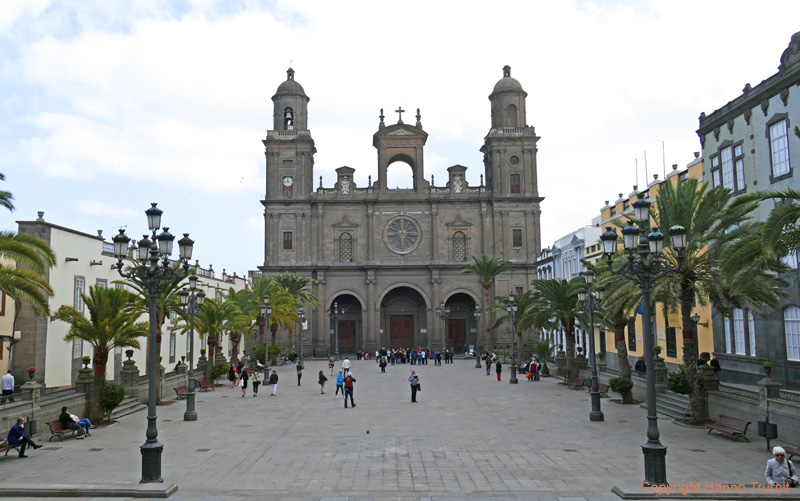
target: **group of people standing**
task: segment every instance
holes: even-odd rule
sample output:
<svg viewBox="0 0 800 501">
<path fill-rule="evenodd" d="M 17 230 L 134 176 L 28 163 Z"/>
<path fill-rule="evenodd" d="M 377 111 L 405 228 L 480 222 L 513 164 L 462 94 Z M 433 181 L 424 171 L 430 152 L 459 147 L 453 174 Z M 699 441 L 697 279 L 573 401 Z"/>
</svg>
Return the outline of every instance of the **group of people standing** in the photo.
<svg viewBox="0 0 800 501">
<path fill-rule="evenodd" d="M 237 364 L 231 364 L 228 374 L 229 382 L 231 388 L 237 387 L 241 388 L 242 394 L 242 398 L 246 396 L 249 381 L 252 379 L 252 389 L 253 397 L 257 397 L 259 388 L 261 384 L 261 371 L 265 366 L 256 360 L 256 370 L 246 368 L 244 361 Z M 278 374 L 274 369 L 269 377 L 268 382 L 271 388 L 271 396 L 277 396 Z M 300 379 L 298 375 L 298 385 Z"/>
</svg>

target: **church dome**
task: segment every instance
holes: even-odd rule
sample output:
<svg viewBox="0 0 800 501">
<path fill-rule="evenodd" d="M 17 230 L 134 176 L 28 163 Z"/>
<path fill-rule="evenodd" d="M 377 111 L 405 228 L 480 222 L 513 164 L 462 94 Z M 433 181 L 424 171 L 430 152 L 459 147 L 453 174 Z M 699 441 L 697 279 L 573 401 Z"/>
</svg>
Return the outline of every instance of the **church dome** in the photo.
<svg viewBox="0 0 800 501">
<path fill-rule="evenodd" d="M 287 80 L 280 84 L 273 98 L 280 96 L 291 95 L 307 97 L 302 86 L 294 79 L 294 70 L 290 67 L 287 71 Z"/>
<path fill-rule="evenodd" d="M 493 94 L 511 92 L 525 93 L 519 81 L 511 77 L 510 72 L 510 66 L 506 65 L 503 69 L 503 78 L 498 81 L 494 87 L 492 95 Z"/>
</svg>

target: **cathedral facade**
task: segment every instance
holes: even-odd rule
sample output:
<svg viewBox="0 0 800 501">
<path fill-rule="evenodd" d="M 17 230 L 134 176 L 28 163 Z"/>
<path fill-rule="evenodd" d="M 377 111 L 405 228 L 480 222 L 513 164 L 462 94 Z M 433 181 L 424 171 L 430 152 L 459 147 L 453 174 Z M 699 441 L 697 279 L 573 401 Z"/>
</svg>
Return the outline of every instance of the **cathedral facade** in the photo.
<svg viewBox="0 0 800 501">
<path fill-rule="evenodd" d="M 535 261 L 540 251 L 540 198 L 537 186 L 537 136 L 526 120 L 526 93 L 507 67 L 491 93 L 491 127 L 483 143 L 484 165 L 479 186 L 471 186 L 465 178 L 467 167 L 456 165 L 448 168 L 448 180 L 437 185 L 424 178 L 424 147 L 428 136 L 421 124 L 418 109 L 415 123 L 404 123 L 400 113 L 396 124 L 386 124 L 381 110 L 380 121 L 372 139 L 377 152 L 377 171 L 364 188 L 354 184 L 354 168 L 345 166 L 337 168 L 337 182 L 331 187 L 314 186 L 314 142 L 307 122 L 309 98 L 290 70 L 273 97 L 274 122 L 264 141 L 266 161 L 265 231 L 264 262 L 257 273 L 269 275 L 288 271 L 313 278 L 313 292 L 323 306 L 308 311 L 304 340 L 287 338 L 288 345 L 301 345 L 306 354 L 320 356 L 384 348 L 428 346 L 434 349 L 478 345 L 484 349 L 512 342 L 506 327 L 492 333 L 493 315 L 487 315 L 483 288 L 477 276 L 459 274 L 464 266 L 483 253 L 513 262 L 511 270 L 496 278 L 491 297 L 526 290 L 536 275 Z M 413 181 L 411 189 L 390 189 L 387 185 L 388 165 L 400 161 L 411 167 Z M 450 311 L 446 319 L 436 312 L 442 305 Z"/>
</svg>

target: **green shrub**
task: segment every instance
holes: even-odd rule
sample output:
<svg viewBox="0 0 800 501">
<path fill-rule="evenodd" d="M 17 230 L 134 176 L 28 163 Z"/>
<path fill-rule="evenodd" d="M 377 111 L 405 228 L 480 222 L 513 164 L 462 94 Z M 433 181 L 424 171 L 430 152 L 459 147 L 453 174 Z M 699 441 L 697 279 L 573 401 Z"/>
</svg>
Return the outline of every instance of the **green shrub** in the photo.
<svg viewBox="0 0 800 501">
<path fill-rule="evenodd" d="M 254 349 L 254 352 L 255 360 L 260 361 L 263 365 L 265 362 L 266 350 L 264 346 L 259 346 Z"/>
<path fill-rule="evenodd" d="M 557 370 L 557 375 L 562 378 L 566 381 L 567 375 L 568 377 L 569 372 L 567 367 L 558 367 Z"/>
<path fill-rule="evenodd" d="M 283 353 L 284 349 L 283 347 L 279 345 L 275 345 L 275 346 L 270 345 L 268 348 L 268 353 L 270 361 L 271 360 L 279 356 Z"/>
<path fill-rule="evenodd" d="M 611 389 L 613 391 L 621 394 L 629 392 L 633 387 L 633 383 L 630 379 L 626 379 L 618 377 L 609 379 L 609 386 Z"/>
<path fill-rule="evenodd" d="M 229 364 L 223 365 L 221 363 L 211 369 L 211 376 L 213 381 L 226 374 L 227 374 L 231 367 Z"/>
<path fill-rule="evenodd" d="M 684 364 L 680 364 L 675 371 L 668 373 L 667 378 L 667 385 L 670 391 L 677 394 L 686 395 L 689 393 L 689 385 L 686 379 L 685 368 Z M 705 378 L 702 374 L 698 374 L 698 386 L 700 390 L 707 390 L 708 388 Z"/>
<path fill-rule="evenodd" d="M 101 392 L 99 400 L 100 405 L 107 418 L 108 418 L 115 408 L 121 403 L 125 396 L 125 387 L 112 381 L 107 380 Z"/>
</svg>

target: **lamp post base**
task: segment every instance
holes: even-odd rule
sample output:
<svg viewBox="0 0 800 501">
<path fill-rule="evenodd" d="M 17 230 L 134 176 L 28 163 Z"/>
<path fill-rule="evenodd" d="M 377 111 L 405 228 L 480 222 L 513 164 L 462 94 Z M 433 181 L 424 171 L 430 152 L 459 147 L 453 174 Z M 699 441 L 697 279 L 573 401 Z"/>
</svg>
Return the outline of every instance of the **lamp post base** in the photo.
<svg viewBox="0 0 800 501">
<path fill-rule="evenodd" d="M 480 353 L 479 354 L 476 350 L 475 355 L 476 361 L 475 368 L 477 368 L 481 369 L 482 367 Z"/>
<path fill-rule="evenodd" d="M 142 458 L 142 477 L 139 483 L 163 483 L 161 476 L 161 460 L 163 449 L 163 445 L 156 441 L 151 442 L 147 442 L 140 447 Z"/>
<path fill-rule="evenodd" d="M 649 441 L 642 446 L 642 451 L 644 455 L 645 465 L 645 479 L 642 485 L 646 487 L 656 485 L 668 485 L 666 478 L 666 463 L 665 458 L 667 451 L 667 447 L 658 442 L 651 442 Z"/>
<path fill-rule="evenodd" d="M 518 370 L 516 365 L 515 363 L 511 365 L 511 376 L 509 382 L 511 384 L 518 384 L 517 374 Z"/>
<path fill-rule="evenodd" d="M 591 411 L 590 414 L 590 421 L 593 421 L 600 422 L 604 421 L 604 415 L 602 412 L 596 411 Z"/>
<path fill-rule="evenodd" d="M 195 391 L 191 391 L 187 393 L 187 409 L 184 414 L 184 421 L 196 421 L 198 417 L 195 408 Z"/>
</svg>

